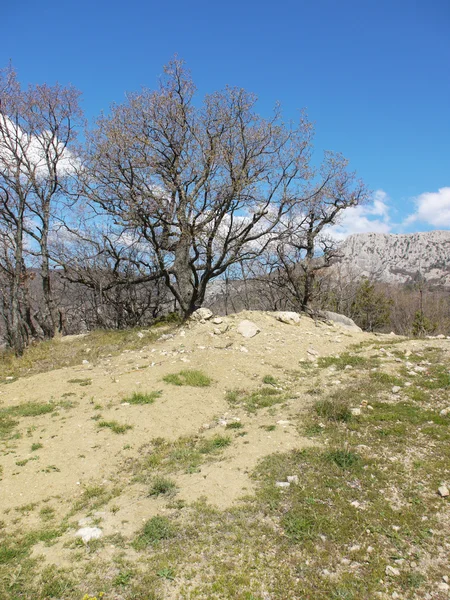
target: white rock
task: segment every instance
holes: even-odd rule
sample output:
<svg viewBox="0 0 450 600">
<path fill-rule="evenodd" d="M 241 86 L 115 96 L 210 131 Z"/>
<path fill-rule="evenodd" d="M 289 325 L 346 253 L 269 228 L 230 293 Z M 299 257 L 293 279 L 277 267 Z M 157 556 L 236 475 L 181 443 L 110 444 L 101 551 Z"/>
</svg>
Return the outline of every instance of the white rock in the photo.
<svg viewBox="0 0 450 600">
<path fill-rule="evenodd" d="M 248 353 L 248 349 L 246 347 L 242 346 L 240 346 L 240 351 L 244 353 Z"/>
<path fill-rule="evenodd" d="M 396 568 L 389 565 L 388 565 L 385 570 L 386 575 L 390 576 L 394 576 L 396 577 L 400 575 L 400 570 Z"/>
<path fill-rule="evenodd" d="M 289 488 L 290 486 L 290 482 L 276 482 L 275 485 L 276 487 L 281 488 Z"/>
<path fill-rule="evenodd" d="M 287 476 L 287 481 L 290 483 L 297 484 L 299 483 L 299 479 L 297 475 L 293 475 L 291 476 Z"/>
<path fill-rule="evenodd" d="M 85 360 L 82 361 L 82 364 L 87 365 L 89 364 L 89 361 L 85 359 Z"/>
<path fill-rule="evenodd" d="M 102 535 L 102 530 L 97 527 L 83 527 L 75 533 L 75 537 L 80 537 L 86 543 L 93 539 L 99 539 Z"/>
<path fill-rule="evenodd" d="M 401 391 L 401 387 L 399 386 L 393 386 L 391 391 L 393 392 L 391 393 L 397 394 Z"/>
<path fill-rule="evenodd" d="M 138 338 L 140 339 L 144 338 L 144 334 L 142 332 L 138 332 L 137 335 Z"/>
<path fill-rule="evenodd" d="M 442 497 L 444 498 L 449 496 L 450 494 L 450 492 L 447 486 L 446 485 L 442 485 L 442 486 L 438 488 L 438 494 Z"/>
<path fill-rule="evenodd" d="M 206 308 L 200 308 L 194 312 L 191 316 L 191 319 L 195 321 L 207 320 L 211 318 L 213 315 L 212 311 Z"/>
<path fill-rule="evenodd" d="M 252 338 L 260 332 L 260 328 L 256 324 L 251 321 L 247 320 L 242 320 L 239 324 L 237 328 L 238 333 L 245 338 Z"/>
<path fill-rule="evenodd" d="M 215 317 L 212 321 L 212 323 L 217 324 L 215 325 L 221 324 L 223 323 L 223 319 L 219 317 Z"/>
<path fill-rule="evenodd" d="M 449 408 L 444 408 L 446 409 L 442 409 L 439 414 L 441 415 L 439 416 L 447 416 L 449 414 L 450 410 Z"/>
<path fill-rule="evenodd" d="M 449 581 L 449 577 L 446 575 L 445 574 L 442 578 L 445 583 L 448 583 Z"/>
<path fill-rule="evenodd" d="M 437 585 L 439 586 L 437 586 L 440 591 L 446 591 L 450 590 L 450 585 L 444 582 L 442 582 Z"/>
<path fill-rule="evenodd" d="M 295 312 L 285 311 L 280 312 L 276 313 L 276 319 L 281 322 L 287 324 L 296 324 L 300 322 L 301 318 L 300 314 Z"/>
<path fill-rule="evenodd" d="M 307 349 L 307 353 L 310 355 L 315 356 L 319 356 L 319 352 L 318 352 L 313 348 L 311 347 Z"/>
<path fill-rule="evenodd" d="M 352 415 L 356 416 L 361 415 L 361 408 L 351 408 L 350 411 Z"/>
</svg>

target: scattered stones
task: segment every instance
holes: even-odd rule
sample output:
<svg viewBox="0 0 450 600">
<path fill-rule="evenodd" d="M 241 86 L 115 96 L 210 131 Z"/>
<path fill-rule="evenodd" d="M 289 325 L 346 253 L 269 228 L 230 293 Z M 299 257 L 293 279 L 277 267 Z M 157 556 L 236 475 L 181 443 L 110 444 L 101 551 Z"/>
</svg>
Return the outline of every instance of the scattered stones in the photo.
<svg viewBox="0 0 450 600">
<path fill-rule="evenodd" d="M 251 321 L 247 320 L 242 320 L 239 324 L 237 328 L 237 332 L 244 338 L 252 338 L 260 332 L 260 328 L 256 324 Z"/>
<path fill-rule="evenodd" d="M 400 570 L 396 568 L 389 565 L 388 565 L 385 570 L 386 575 L 396 577 L 400 576 Z"/>
<path fill-rule="evenodd" d="M 174 335 L 172 334 L 162 334 L 158 339 L 158 341 L 166 341 L 174 338 Z"/>
<path fill-rule="evenodd" d="M 206 308 L 199 308 L 191 315 L 191 319 L 195 321 L 209 320 L 213 315 L 212 311 Z"/>
<path fill-rule="evenodd" d="M 101 538 L 103 534 L 101 529 L 97 527 L 83 527 L 75 533 L 75 537 L 81 537 L 84 543 L 88 543 L 90 540 L 97 539 Z"/>
<path fill-rule="evenodd" d="M 447 486 L 445 485 L 443 485 L 438 488 L 438 494 L 443 498 L 448 497 L 450 494 L 450 492 Z"/>
<path fill-rule="evenodd" d="M 281 322 L 287 324 L 296 324 L 300 322 L 301 318 L 300 314 L 295 312 L 285 311 L 281 312 L 276 313 L 276 319 Z"/>
</svg>

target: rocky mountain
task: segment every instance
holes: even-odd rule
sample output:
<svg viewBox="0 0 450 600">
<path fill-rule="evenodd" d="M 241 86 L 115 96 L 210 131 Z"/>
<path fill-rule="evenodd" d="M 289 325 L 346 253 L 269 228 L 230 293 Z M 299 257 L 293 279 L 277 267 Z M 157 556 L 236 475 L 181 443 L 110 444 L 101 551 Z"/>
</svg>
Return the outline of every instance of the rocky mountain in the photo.
<svg viewBox="0 0 450 600">
<path fill-rule="evenodd" d="M 431 231 L 408 234 L 390 234 L 374 233 L 354 234 L 348 237 L 342 245 L 340 264 L 351 273 L 370 277 L 388 283 L 406 283 L 414 281 L 420 275 L 430 284 L 450 287 L 450 231 Z"/>
</svg>

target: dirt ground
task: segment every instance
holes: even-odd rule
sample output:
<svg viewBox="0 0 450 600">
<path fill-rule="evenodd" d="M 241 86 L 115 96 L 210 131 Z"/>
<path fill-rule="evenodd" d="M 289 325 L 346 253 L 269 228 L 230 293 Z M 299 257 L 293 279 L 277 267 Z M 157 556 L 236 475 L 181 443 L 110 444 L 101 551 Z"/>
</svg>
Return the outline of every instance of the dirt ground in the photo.
<svg viewBox="0 0 450 600">
<path fill-rule="evenodd" d="M 250 415 L 242 409 L 230 407 L 225 397 L 227 390 L 239 388 L 251 391 L 261 386 L 263 376 L 269 375 L 286 382 L 302 361 L 314 360 L 318 357 L 342 352 L 351 345 L 372 338 L 368 334 L 347 329 L 340 325 L 315 322 L 306 316 L 297 324 L 285 324 L 276 319 L 276 313 L 244 312 L 222 318 L 222 323 L 192 323 L 138 351 L 125 351 L 119 356 L 102 359 L 96 364 L 89 363 L 89 341 L 86 337 L 86 364 L 21 378 L 0 388 L 0 407 L 16 406 L 26 402 L 62 402 L 55 413 L 20 419 L 18 430 L 21 436 L 4 444 L 1 460 L 3 476 L 0 486 L 0 503 L 3 520 L 10 521 L 19 507 L 45 502 L 60 514 L 91 485 L 106 485 L 120 478 L 124 464 L 138 458 L 143 447 L 156 437 L 174 441 L 183 436 L 201 435 L 207 438 L 224 432 L 223 422 L 241 418 L 247 435 L 235 439 L 222 455 L 222 460 L 204 464 L 198 473 L 182 474 L 175 476 L 180 490 L 177 498 L 190 502 L 202 497 L 220 508 L 228 507 L 238 498 L 252 492 L 252 482 L 248 474 L 264 455 L 312 444 L 310 440 L 301 437 L 290 419 L 311 399 L 301 393 L 272 408 Z M 107 535 L 120 531 L 125 535 L 134 533 L 146 519 L 164 509 L 161 500 L 149 497 L 145 486 L 131 482 L 115 501 L 115 512 L 102 513 L 102 527 Z M 201 370 L 214 381 L 206 388 L 179 387 L 163 382 L 163 376 L 188 368 Z M 162 391 L 161 397 L 150 405 L 129 405 L 125 398 L 135 391 Z M 254 337 L 246 339 L 236 331 L 237 327 L 243 319 L 250 319 L 261 331 Z M 123 434 L 115 434 L 108 428 L 98 428 L 99 414 L 102 419 L 132 426 Z M 32 444 L 42 444 L 38 451 L 31 451 Z M 264 428 L 277 423 L 273 432 Z M 30 510 L 29 520 L 36 518 Z"/>
</svg>

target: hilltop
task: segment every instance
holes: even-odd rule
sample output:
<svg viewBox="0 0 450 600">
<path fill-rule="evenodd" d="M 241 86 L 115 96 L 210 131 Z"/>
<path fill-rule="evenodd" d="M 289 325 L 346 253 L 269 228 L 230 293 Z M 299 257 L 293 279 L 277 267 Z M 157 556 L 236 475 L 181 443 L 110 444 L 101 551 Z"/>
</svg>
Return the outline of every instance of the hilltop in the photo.
<svg viewBox="0 0 450 600">
<path fill-rule="evenodd" d="M 297 598 L 448 598 L 448 543 L 449 503 L 444 491 L 449 482 L 449 341 L 445 339 L 409 340 L 392 335 L 371 335 L 338 323 L 316 321 L 293 313 L 246 312 L 214 318 L 204 310 L 183 326 L 167 325 L 146 330 L 69 336 L 32 349 L 21 359 L 5 359 L 0 396 L 1 472 L 0 597 L 35 600 L 92 598 L 104 592 L 104 600 L 200 598 L 274 599 Z"/>
</svg>

